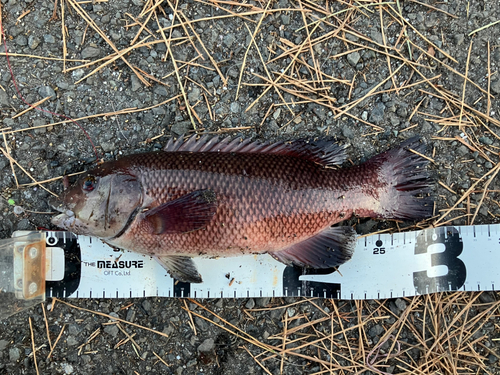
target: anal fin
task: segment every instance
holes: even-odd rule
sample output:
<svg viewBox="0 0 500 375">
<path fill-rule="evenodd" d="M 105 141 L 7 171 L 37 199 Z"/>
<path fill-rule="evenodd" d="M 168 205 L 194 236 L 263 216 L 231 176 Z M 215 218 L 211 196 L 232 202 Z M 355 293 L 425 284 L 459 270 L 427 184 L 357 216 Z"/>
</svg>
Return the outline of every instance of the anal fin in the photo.
<svg viewBox="0 0 500 375">
<path fill-rule="evenodd" d="M 155 256 L 154 259 L 158 261 L 167 271 L 172 277 L 182 282 L 193 283 L 200 283 L 203 281 L 201 276 L 198 271 L 192 259 L 192 258 L 185 256 L 169 255 L 167 256 Z"/>
<path fill-rule="evenodd" d="M 325 230 L 310 238 L 287 248 L 281 251 L 269 253 L 277 260 L 288 265 L 294 264 L 298 266 L 319 269 L 332 268 L 340 265 L 351 259 L 355 248 L 356 240 L 356 233 L 354 229 L 350 227 L 330 227 Z"/>
</svg>

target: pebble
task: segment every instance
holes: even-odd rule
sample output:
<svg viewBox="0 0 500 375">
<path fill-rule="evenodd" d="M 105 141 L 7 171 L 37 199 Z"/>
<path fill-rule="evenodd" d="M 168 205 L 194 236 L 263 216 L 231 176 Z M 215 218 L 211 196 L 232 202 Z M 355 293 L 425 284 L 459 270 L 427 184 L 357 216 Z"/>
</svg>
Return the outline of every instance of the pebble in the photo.
<svg viewBox="0 0 500 375">
<path fill-rule="evenodd" d="M 0 352 L 4 350 L 7 346 L 9 342 L 10 341 L 5 340 L 1 339 L 3 340 L 0 340 Z"/>
<path fill-rule="evenodd" d="M 30 35 L 28 39 L 28 44 L 29 48 L 33 50 L 37 48 L 41 42 L 40 38 L 38 36 L 34 35 Z"/>
<path fill-rule="evenodd" d="M 73 366 L 70 364 L 64 363 L 66 364 L 62 364 L 62 368 L 63 368 L 65 374 L 72 374 L 74 370 Z"/>
<path fill-rule="evenodd" d="M 154 90 L 154 93 L 158 95 L 166 97 L 167 95 L 168 97 L 168 92 L 165 86 L 161 85 L 157 85 Z"/>
<path fill-rule="evenodd" d="M 115 150 L 116 147 L 114 142 L 110 141 L 104 141 L 106 142 L 101 142 L 100 146 L 104 152 L 110 152 L 114 150 Z"/>
<path fill-rule="evenodd" d="M 28 38 L 25 37 L 27 36 L 22 35 L 18 35 L 15 39 L 16 44 L 20 46 L 24 46 L 28 45 Z"/>
<path fill-rule="evenodd" d="M 89 59 L 98 57 L 101 53 L 101 52 L 100 48 L 96 47 L 88 46 L 81 51 L 81 55 L 83 59 Z"/>
<path fill-rule="evenodd" d="M 6 92 L 2 90 L 0 90 L 0 106 L 9 106 L 9 101 L 8 96 Z"/>
<path fill-rule="evenodd" d="M 383 45 L 383 35 L 379 32 L 380 31 L 372 30 L 370 34 L 371 38 L 377 43 Z"/>
<path fill-rule="evenodd" d="M 256 305 L 261 308 L 266 307 L 268 306 L 271 300 L 271 298 L 269 297 L 262 297 L 260 298 L 256 298 Z"/>
<path fill-rule="evenodd" d="M 223 40 L 224 40 L 224 44 L 228 47 L 231 47 L 235 40 L 235 38 L 234 34 L 230 33 L 226 35 Z"/>
<path fill-rule="evenodd" d="M 373 338 L 379 336 L 385 331 L 382 325 L 378 324 L 369 329 L 368 334 L 369 336 Z"/>
<path fill-rule="evenodd" d="M 491 90 L 496 94 L 500 94 L 500 79 L 491 82 Z"/>
<path fill-rule="evenodd" d="M 250 298 L 245 305 L 245 308 L 249 309 L 253 309 L 255 306 L 255 302 L 253 298 Z"/>
<path fill-rule="evenodd" d="M 205 320 L 198 317 L 196 317 L 194 318 L 196 326 L 198 326 L 201 331 L 207 331 L 209 327 L 208 328 L 208 324 Z"/>
<path fill-rule="evenodd" d="M 72 76 L 75 80 L 79 80 L 80 79 L 84 76 L 85 72 L 83 69 L 77 69 L 72 72 Z"/>
<path fill-rule="evenodd" d="M 478 140 L 484 144 L 489 145 L 493 144 L 493 140 L 490 138 L 486 136 L 481 136 Z"/>
<path fill-rule="evenodd" d="M 70 346 L 75 346 L 79 343 L 78 342 L 74 336 L 70 335 L 70 337 L 69 335 L 66 341 L 69 347 Z"/>
<path fill-rule="evenodd" d="M 195 86 L 192 89 L 188 94 L 188 98 L 191 103 L 194 103 L 200 100 L 201 93 L 201 89 Z"/>
<path fill-rule="evenodd" d="M 395 301 L 395 304 L 400 311 L 403 312 L 405 310 L 406 310 L 407 305 L 405 301 L 403 299 L 399 298 L 398 297 Z"/>
<path fill-rule="evenodd" d="M 285 14 L 281 15 L 282 24 L 285 25 L 289 25 L 290 23 L 290 15 L 286 15 Z"/>
<path fill-rule="evenodd" d="M 185 134 L 191 129 L 192 125 L 190 121 L 181 121 L 173 124 L 170 131 L 177 135 L 180 135 Z"/>
<path fill-rule="evenodd" d="M 126 315 L 126 320 L 130 322 L 134 322 L 136 314 L 135 309 L 129 308 Z"/>
<path fill-rule="evenodd" d="M 206 339 L 198 346 L 198 352 L 203 352 L 205 353 L 213 351 L 215 344 L 214 339 L 210 338 Z"/>
<path fill-rule="evenodd" d="M 49 34 L 46 34 L 42 37 L 44 38 L 44 42 L 47 43 L 55 43 L 56 41 L 54 37 L 55 36 L 53 36 Z"/>
<path fill-rule="evenodd" d="M 145 299 L 142 303 L 141 305 L 144 310 L 148 313 L 150 313 L 152 311 L 152 307 L 151 303 L 149 299 Z"/>
<path fill-rule="evenodd" d="M 358 52 L 354 52 L 347 55 L 347 59 L 350 65 L 352 66 L 356 66 L 359 61 L 361 57 L 359 53 Z"/>
<path fill-rule="evenodd" d="M 131 89 L 134 93 L 142 87 L 142 84 L 138 77 L 134 74 L 131 77 Z"/>
<path fill-rule="evenodd" d="M 457 150 L 458 154 L 462 156 L 464 156 L 468 154 L 469 152 L 468 148 L 466 146 L 462 145 L 457 148 Z"/>
<path fill-rule="evenodd" d="M 377 124 L 381 123 L 383 120 L 386 107 L 383 103 L 379 102 L 374 107 L 370 115 L 370 122 Z"/>
<path fill-rule="evenodd" d="M 9 349 L 9 360 L 12 362 L 17 362 L 20 358 L 21 353 L 19 348 L 14 347 Z"/>
<path fill-rule="evenodd" d="M 237 102 L 233 102 L 232 104 L 231 102 L 230 108 L 231 112 L 236 113 L 234 114 L 239 114 L 240 112 L 240 104 Z"/>
<path fill-rule="evenodd" d="M 104 329 L 104 332 L 112 336 L 112 337 L 116 337 L 118 334 L 119 330 L 115 323 L 111 325 L 107 325 Z"/>
<path fill-rule="evenodd" d="M 49 86 L 41 86 L 38 91 L 39 94 L 42 98 L 51 97 L 51 101 L 52 100 L 56 98 L 56 94 L 54 90 Z"/>
</svg>

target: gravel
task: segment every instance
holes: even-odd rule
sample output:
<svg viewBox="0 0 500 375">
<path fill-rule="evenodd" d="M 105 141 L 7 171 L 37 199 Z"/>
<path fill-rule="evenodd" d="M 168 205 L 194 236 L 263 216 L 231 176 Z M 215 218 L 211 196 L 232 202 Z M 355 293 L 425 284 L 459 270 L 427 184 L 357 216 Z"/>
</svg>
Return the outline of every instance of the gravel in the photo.
<svg viewBox="0 0 500 375">
<path fill-rule="evenodd" d="M 311 24 L 305 30 L 301 12 L 288 10 L 299 6 L 284 0 L 272 2 L 265 18 L 255 14 L 217 18 L 262 7 L 262 2 L 250 1 L 242 7 L 188 1 L 179 3 L 176 16 L 165 2 L 158 16 L 168 39 L 172 22 L 181 15 L 192 22 L 188 28 L 173 28 L 171 47 L 179 68 L 180 84 L 153 15 L 142 32 L 129 15 L 146 22 L 140 15 L 145 3 L 140 0 L 90 3 L 81 5 L 119 51 L 129 48 L 134 37 L 151 44 L 128 51 L 121 59 L 80 66 L 113 55 L 114 49 L 73 10 L 65 12 L 67 61 L 62 62 L 63 44 L 60 14 L 52 21 L 53 1 L 2 0 L 2 14 L 10 60 L 21 95 L 29 104 L 50 97 L 41 107 L 78 120 L 97 148 L 99 159 L 111 160 L 121 155 L 161 149 L 169 136 L 198 131 L 244 136 L 265 141 L 328 136 L 348 146 L 349 159 L 356 164 L 416 134 L 428 145 L 426 155 L 435 161 L 428 166 L 433 177 L 457 193 L 436 184 L 436 213 L 451 206 L 481 176 L 496 166 L 500 147 L 498 126 L 475 113 L 470 115 L 469 107 L 498 119 L 500 87 L 500 30 L 497 24 L 469 36 L 471 32 L 500 18 L 500 4 L 494 1 L 474 2 L 455 0 L 431 2 L 433 8 L 410 1 L 401 2 L 402 18 L 412 25 L 402 34 L 399 20 L 392 19 L 392 9 L 383 10 L 384 24 L 380 24 L 380 12 L 374 7 L 349 15 L 348 27 L 335 38 L 339 25 L 335 17 L 344 18 L 345 2 L 328 2 L 335 18 L 313 9 L 305 19 Z M 116 321 L 57 303 L 54 313 L 46 311 L 52 345 L 65 327 L 51 358 L 41 305 L 0 322 L 0 373 L 18 374 L 35 373 L 28 320 L 32 318 L 36 345 L 47 344 L 36 352 L 41 373 L 87 374 L 91 373 L 260 374 L 263 370 L 243 347 L 255 352 L 255 347 L 212 323 L 186 312 L 183 300 L 163 298 L 141 299 L 84 299 L 70 301 L 79 306 L 163 332 L 167 337 L 120 322 L 140 349 L 119 329 Z M 11 156 L 38 181 L 89 169 L 97 158 L 85 133 L 73 123 L 60 124 L 57 116 L 33 110 L 18 117 L 14 116 L 29 108 L 18 96 L 4 56 L 0 56 L 0 127 L 20 132 L 5 134 Z M 213 321 L 227 328 L 229 323 L 267 344 L 279 346 L 285 323 L 290 327 L 340 311 L 344 328 L 339 327 L 337 315 L 300 333 L 304 337 L 320 338 L 344 330 L 351 345 L 360 341 L 353 302 L 313 301 L 320 309 L 308 303 L 292 305 L 300 299 L 263 298 L 202 300 L 202 304 L 217 314 Z M 9 160 L 0 154 L 0 238 L 9 238 L 14 230 L 51 228 L 49 215 L 34 213 L 49 211 L 48 192 L 39 187 L 17 188 Z M 384 317 L 367 323 L 367 352 L 407 312 L 412 300 L 407 298 L 363 303 L 363 316 Z M 485 91 L 488 86 L 488 43 L 490 47 L 492 100 L 468 81 L 461 127 L 458 123 L 461 108 L 453 107 L 435 91 L 436 86 L 461 102 L 464 80 L 442 64 L 465 74 L 471 41 L 468 77 Z M 500 213 L 498 202 L 500 185 L 495 178 L 474 223 L 479 224 L 497 223 Z M 293 356 L 284 358 L 282 374 L 319 373 L 327 368 Z M 396 223 L 371 219 L 351 219 L 360 235 L 396 227 Z M 406 349 L 414 365 L 427 353 L 405 324 L 401 326 L 401 339 L 417 349 Z M 487 349 L 498 354 L 495 324 L 478 329 L 476 339 L 486 335 Z M 480 346 L 491 373 L 499 373 L 497 358 Z M 390 78 L 400 65 L 399 55 L 411 61 L 432 84 L 418 82 L 424 78 L 407 64 Z M 465 203 L 453 216 L 453 225 L 467 224 Z M 281 358 L 264 361 L 271 374 L 280 374 Z M 399 359 L 382 371 L 409 371 Z M 421 328 L 422 312 L 412 311 L 407 318 Z M 17 184 L 27 184 L 33 181 L 16 168 Z M 302 347 L 300 354 L 318 357 L 317 347 Z M 62 184 L 58 181 L 44 185 L 56 193 L 62 191 Z M 391 54 L 399 53 L 388 65 L 383 36 Z M 194 126 L 187 110 L 181 84 L 191 106 Z M 406 37 L 433 57 L 412 46 L 410 59 Z M 372 313 L 382 304 L 387 309 L 380 315 Z M 257 24 L 260 28 L 254 37 L 260 55 L 251 41 Z M 106 66 L 77 83 L 104 62 Z M 478 204 L 482 194 L 475 194 L 470 201 Z M 148 84 L 144 84 L 131 69 L 143 75 Z M 124 115 L 102 115 L 128 109 Z M 471 310 L 471 319 L 481 310 L 480 306 Z M 319 84 L 316 68 L 325 73 Z M 190 305 L 191 311 L 202 314 L 201 308 Z M 295 47 L 305 44 L 297 58 Z M 275 86 L 265 84 L 282 76 Z M 353 364 L 336 357 L 345 367 Z M 402 229 L 414 223 L 397 223 Z M 325 19 L 315 30 L 314 21 Z M 439 122 L 440 117 L 448 117 L 448 123 Z M 297 87 L 294 82 L 301 80 L 305 86 Z M 435 323 L 427 319 L 427 329 Z M 154 352 L 169 365 L 160 362 Z"/>
</svg>

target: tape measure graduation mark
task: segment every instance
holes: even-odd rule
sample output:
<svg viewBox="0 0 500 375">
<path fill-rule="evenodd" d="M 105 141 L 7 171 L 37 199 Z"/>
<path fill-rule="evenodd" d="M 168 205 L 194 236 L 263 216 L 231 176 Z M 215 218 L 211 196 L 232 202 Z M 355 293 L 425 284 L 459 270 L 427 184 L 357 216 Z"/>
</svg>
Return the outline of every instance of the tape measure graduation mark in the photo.
<svg viewBox="0 0 500 375">
<path fill-rule="evenodd" d="M 446 291 L 462 290 L 466 291 L 495 290 L 500 283 L 500 274 L 496 266 L 500 259 L 500 224 L 475 226 L 445 227 L 412 232 L 374 235 L 359 239 L 352 259 L 340 267 L 340 273 L 329 270 L 316 270 L 287 267 L 266 254 L 214 259 L 195 258 L 195 262 L 205 281 L 199 285 L 177 282 L 168 275 L 163 268 L 148 256 L 114 250 L 97 239 L 83 236 L 76 236 L 68 232 L 46 232 L 47 250 L 53 255 L 52 269 L 64 268 L 63 277 L 47 279 L 46 296 L 77 298 L 126 298 L 156 296 L 173 297 L 216 298 L 306 296 L 342 299 L 368 299 L 391 298 Z"/>
</svg>

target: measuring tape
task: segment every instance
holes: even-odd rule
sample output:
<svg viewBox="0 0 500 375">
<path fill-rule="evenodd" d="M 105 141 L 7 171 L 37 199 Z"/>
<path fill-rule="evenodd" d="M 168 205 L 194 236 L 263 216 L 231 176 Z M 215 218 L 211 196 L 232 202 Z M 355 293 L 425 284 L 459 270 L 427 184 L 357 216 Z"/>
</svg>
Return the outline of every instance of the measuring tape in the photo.
<svg viewBox="0 0 500 375">
<path fill-rule="evenodd" d="M 45 232 L 46 269 L 45 288 L 46 296 L 73 298 L 127 298 L 156 296 L 164 297 L 219 298 L 278 297 L 299 296 L 345 299 L 375 299 L 405 297 L 444 291 L 477 291 L 496 290 L 500 285 L 500 270 L 496 265 L 500 264 L 500 225 L 485 225 L 445 227 L 402 233 L 372 235 L 358 239 L 353 258 L 340 267 L 339 271 L 303 269 L 282 264 L 266 254 L 214 259 L 193 258 L 205 282 L 198 284 L 183 283 L 172 279 L 160 265 L 148 256 L 127 251 L 115 250 L 95 238 L 75 235 L 69 232 Z M 20 238 L 27 232 L 15 232 L 15 237 Z"/>
</svg>

